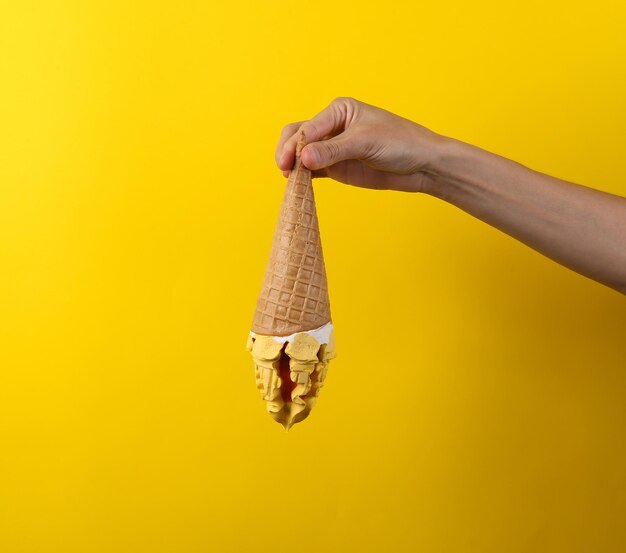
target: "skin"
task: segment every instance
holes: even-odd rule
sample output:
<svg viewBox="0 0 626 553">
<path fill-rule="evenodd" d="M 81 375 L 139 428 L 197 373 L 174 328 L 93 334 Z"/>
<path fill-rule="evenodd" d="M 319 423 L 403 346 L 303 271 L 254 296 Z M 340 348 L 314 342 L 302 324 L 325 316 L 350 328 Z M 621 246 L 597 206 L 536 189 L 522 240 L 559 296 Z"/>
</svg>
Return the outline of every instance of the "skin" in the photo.
<svg viewBox="0 0 626 553">
<path fill-rule="evenodd" d="M 288 124 L 282 131 L 276 151 L 276 163 L 286 177 L 294 162 L 296 144 L 300 130 L 304 131 L 308 143 L 302 151 L 302 161 L 315 177 L 328 177 L 340 182 L 361 187 L 425 193 L 446 201 L 517 239 L 568 268 L 626 294 L 626 198 L 621 197 L 559 179 L 533 170 L 513 161 L 458 140 L 440 135 L 416 123 L 384 110 L 350 98 L 338 98 L 312 119 Z"/>
</svg>

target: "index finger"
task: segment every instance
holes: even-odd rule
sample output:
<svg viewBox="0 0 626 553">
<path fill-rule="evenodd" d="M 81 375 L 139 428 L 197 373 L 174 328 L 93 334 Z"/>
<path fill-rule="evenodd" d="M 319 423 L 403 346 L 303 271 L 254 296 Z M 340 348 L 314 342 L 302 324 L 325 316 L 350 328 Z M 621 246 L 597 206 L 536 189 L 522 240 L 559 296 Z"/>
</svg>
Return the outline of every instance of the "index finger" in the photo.
<svg viewBox="0 0 626 553">
<path fill-rule="evenodd" d="M 294 127 L 291 136 L 287 137 L 282 144 L 282 153 L 277 148 L 277 161 L 280 168 L 284 171 L 291 169 L 294 162 L 296 145 L 300 131 L 304 132 L 307 144 L 331 137 L 335 136 L 345 130 L 348 117 L 348 99 L 341 98 L 337 98 L 330 103 L 327 107 L 308 121 L 301 122 L 298 127 Z"/>
<path fill-rule="evenodd" d="M 288 167 L 284 167 L 282 163 L 281 163 L 283 151 L 284 146 L 287 140 L 293 136 L 296 133 L 303 123 L 303 121 L 291 123 L 283 127 L 277 146 L 275 154 L 275 158 L 276 162 L 280 169 L 287 170 L 291 168 L 291 165 Z M 291 164 L 293 164 L 293 160 Z"/>
</svg>

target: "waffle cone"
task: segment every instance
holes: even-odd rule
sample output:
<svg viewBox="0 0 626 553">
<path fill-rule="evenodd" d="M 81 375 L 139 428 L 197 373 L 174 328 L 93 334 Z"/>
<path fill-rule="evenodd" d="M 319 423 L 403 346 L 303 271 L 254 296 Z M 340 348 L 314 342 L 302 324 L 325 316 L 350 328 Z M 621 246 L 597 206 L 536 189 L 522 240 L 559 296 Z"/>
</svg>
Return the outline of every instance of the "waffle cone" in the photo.
<svg viewBox="0 0 626 553">
<path fill-rule="evenodd" d="M 257 304 L 252 326 L 253 333 L 275 336 L 284 336 L 318 328 L 331 321 L 327 279 L 320 237 L 311 173 L 301 162 L 300 153 L 307 140 L 302 132 L 296 149 L 295 164 L 288 179 L 274 235 L 269 259 Z"/>
</svg>

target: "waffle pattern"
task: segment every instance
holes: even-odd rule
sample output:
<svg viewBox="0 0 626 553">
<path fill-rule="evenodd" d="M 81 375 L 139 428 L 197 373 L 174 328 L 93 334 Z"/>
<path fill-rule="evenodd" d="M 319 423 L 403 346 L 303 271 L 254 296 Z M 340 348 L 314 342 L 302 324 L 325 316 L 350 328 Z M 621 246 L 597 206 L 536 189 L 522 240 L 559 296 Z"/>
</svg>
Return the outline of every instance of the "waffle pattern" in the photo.
<svg viewBox="0 0 626 553">
<path fill-rule="evenodd" d="M 302 139 L 298 146 L 295 165 L 288 180 L 273 240 L 272 247 L 253 321 L 252 331 L 259 334 L 283 336 L 320 327 L 331 321 L 327 280 L 310 171 L 303 166 L 298 156 L 303 144 Z"/>
</svg>

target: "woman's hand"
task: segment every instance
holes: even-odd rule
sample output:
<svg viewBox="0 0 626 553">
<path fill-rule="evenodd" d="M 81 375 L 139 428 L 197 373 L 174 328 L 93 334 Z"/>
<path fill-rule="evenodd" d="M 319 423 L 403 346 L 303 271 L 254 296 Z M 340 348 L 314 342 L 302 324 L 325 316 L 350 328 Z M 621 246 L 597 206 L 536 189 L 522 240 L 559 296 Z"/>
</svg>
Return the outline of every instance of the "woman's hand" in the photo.
<svg viewBox="0 0 626 553">
<path fill-rule="evenodd" d="M 302 152 L 302 160 L 305 166 L 313 171 L 313 177 L 328 177 L 344 183 L 367 188 L 388 189 L 415 192 L 423 191 L 432 178 L 437 157 L 437 151 L 444 138 L 418 124 L 384 110 L 350 98 L 336 98 L 324 110 L 308 121 L 292 123 L 284 127 L 276 151 L 276 163 L 286 177 L 293 166 L 297 139 L 300 131 L 305 133 L 307 144 Z"/>
<path fill-rule="evenodd" d="M 626 199 L 538 173 L 515 162 L 460 141 L 439 135 L 415 123 L 386 111 L 349 98 L 338 98 L 311 120 L 287 125 L 283 130 L 276 153 L 277 164 L 286 175 L 293 165 L 298 131 L 303 129 L 308 143 L 302 151 L 302 162 L 317 176 L 326 176 L 345 183 L 369 188 L 424 192 L 444 200 L 514 237 L 563 265 L 626 294 Z"/>
</svg>

